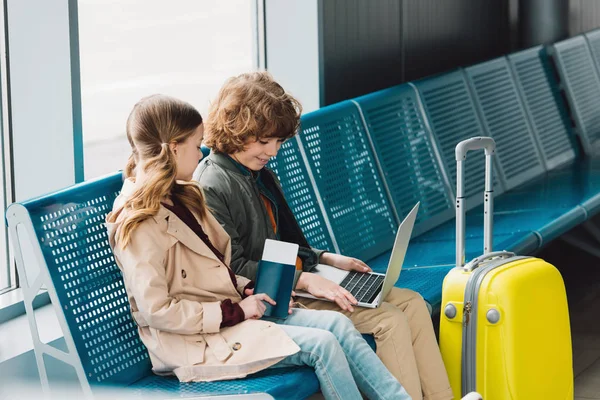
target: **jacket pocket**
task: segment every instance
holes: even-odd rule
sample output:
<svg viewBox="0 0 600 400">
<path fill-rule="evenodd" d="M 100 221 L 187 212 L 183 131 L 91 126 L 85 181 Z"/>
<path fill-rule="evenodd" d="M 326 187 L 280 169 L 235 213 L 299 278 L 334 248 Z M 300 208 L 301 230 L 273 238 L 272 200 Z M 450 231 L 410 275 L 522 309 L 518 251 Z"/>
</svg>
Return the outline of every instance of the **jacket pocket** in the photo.
<svg viewBox="0 0 600 400">
<path fill-rule="evenodd" d="M 188 362 L 189 366 L 190 365 L 200 364 L 204 362 L 205 357 L 205 353 L 207 345 L 206 341 L 202 335 L 192 335 L 185 338 L 185 345 Z"/>
<path fill-rule="evenodd" d="M 233 351 L 226 339 L 219 333 L 212 334 L 207 334 L 203 335 L 207 345 L 214 355 L 219 361 L 224 362 L 230 358 L 233 354 Z"/>
</svg>

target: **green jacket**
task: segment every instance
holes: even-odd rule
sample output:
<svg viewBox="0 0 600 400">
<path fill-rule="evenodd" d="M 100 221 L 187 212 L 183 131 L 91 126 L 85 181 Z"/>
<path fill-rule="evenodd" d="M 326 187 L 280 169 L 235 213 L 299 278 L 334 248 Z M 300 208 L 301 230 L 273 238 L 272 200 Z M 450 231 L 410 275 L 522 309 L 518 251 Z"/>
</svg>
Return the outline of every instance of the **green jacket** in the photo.
<svg viewBox="0 0 600 400">
<path fill-rule="evenodd" d="M 323 251 L 310 248 L 296 220 L 285 199 L 278 179 L 274 173 L 266 167 L 257 174 L 253 174 L 228 156 L 220 153 L 213 152 L 200 163 L 194 175 L 194 179 L 199 182 L 204 192 L 207 204 L 213 214 L 231 238 L 232 247 L 231 268 L 237 274 L 255 280 L 259 260 L 261 260 L 265 239 L 275 239 L 295 243 L 300 246 L 299 255 L 303 262 L 303 271 L 309 271 L 316 265 Z M 260 193 L 270 199 L 277 224 L 278 235 L 273 230 L 269 216 Z M 302 271 L 296 271 L 294 286 Z"/>
</svg>

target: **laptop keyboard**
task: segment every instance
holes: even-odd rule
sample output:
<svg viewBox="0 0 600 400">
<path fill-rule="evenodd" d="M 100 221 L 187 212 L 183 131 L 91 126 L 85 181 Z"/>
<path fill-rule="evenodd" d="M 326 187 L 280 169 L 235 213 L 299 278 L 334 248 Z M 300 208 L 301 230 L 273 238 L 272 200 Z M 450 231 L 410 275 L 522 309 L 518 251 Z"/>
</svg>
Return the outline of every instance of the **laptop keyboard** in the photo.
<svg viewBox="0 0 600 400">
<path fill-rule="evenodd" d="M 356 298 L 358 302 L 366 303 L 368 304 L 373 302 L 381 290 L 385 276 L 381 275 L 351 271 L 339 285 L 347 290 Z"/>
</svg>

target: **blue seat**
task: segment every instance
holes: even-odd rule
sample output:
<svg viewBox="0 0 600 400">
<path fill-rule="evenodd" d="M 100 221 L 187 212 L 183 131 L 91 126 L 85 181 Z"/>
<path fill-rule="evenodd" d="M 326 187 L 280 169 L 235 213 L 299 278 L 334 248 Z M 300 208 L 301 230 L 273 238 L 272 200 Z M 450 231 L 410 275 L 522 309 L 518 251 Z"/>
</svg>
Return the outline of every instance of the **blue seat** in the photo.
<svg viewBox="0 0 600 400">
<path fill-rule="evenodd" d="M 506 56 L 515 76 L 515 80 L 525 108 L 528 118 L 531 122 L 531 128 L 537 139 L 547 171 L 575 161 L 577 155 L 574 135 L 569 116 L 562 98 L 552 65 L 545 48 L 541 45 Z"/>
<path fill-rule="evenodd" d="M 466 68 L 465 72 L 474 94 L 476 104 L 482 119 L 486 136 L 491 136 L 496 142 L 496 158 L 500 169 L 499 174 L 502 178 L 505 190 L 509 190 L 545 172 L 545 167 L 543 163 L 536 139 L 531 130 L 513 77 L 505 56 L 490 61 Z"/>
<path fill-rule="evenodd" d="M 484 127 L 477 113 L 476 106 L 465 76 L 462 70 L 456 70 L 445 74 L 420 80 L 412 83 L 416 88 L 422 101 L 427 120 L 433 135 L 433 140 L 437 147 L 440 155 L 443 168 L 447 173 L 447 178 L 452 190 L 452 198 L 455 199 L 456 172 L 455 149 L 456 144 L 463 140 L 477 136 L 485 136 Z M 472 208 L 483 202 L 485 161 L 483 153 L 470 154 L 465 164 L 465 191 L 467 210 Z M 497 160 L 494 160 L 494 188 L 496 195 L 500 195 L 504 190 Z"/>
<path fill-rule="evenodd" d="M 260 371 L 243 379 L 197 383 L 183 383 L 174 377 L 165 377 L 154 375 L 150 375 L 132 384 L 129 389 L 136 394 L 145 395 L 163 395 L 167 398 L 171 398 L 175 395 L 182 398 L 189 397 L 195 398 L 202 396 L 213 398 L 213 396 L 238 396 L 242 394 L 261 393 L 267 393 L 275 399 L 288 399 L 301 400 L 319 391 L 319 385 L 312 369 L 305 367 L 294 367 L 292 368 L 279 368 Z"/>
<path fill-rule="evenodd" d="M 456 126 L 466 122 L 465 128 L 483 126 L 499 142 L 498 151 L 504 153 L 504 165 L 510 165 L 510 172 L 504 168 L 500 172 L 506 192 L 496 190 L 494 233 L 494 248 L 514 251 L 521 254 L 532 253 L 544 244 L 586 220 L 590 211 L 600 200 L 594 179 L 587 179 L 594 172 L 593 168 L 582 168 L 580 163 L 571 165 L 576 155 L 566 113 L 562 105 L 543 49 L 536 48 L 509 56 L 510 64 L 503 58 L 468 68 L 465 72 L 476 98 L 471 100 L 464 80 L 458 71 L 414 83 L 421 95 L 441 151 L 448 163 L 453 162 L 453 149 L 443 147 L 444 138 L 436 136 L 458 133 Z M 411 242 L 405 262 L 405 266 L 428 266 L 454 263 L 455 231 L 454 221 L 449 221 L 418 237 Z M 471 258 L 481 253 L 483 232 L 482 225 L 483 205 L 481 196 L 478 200 L 472 198 L 466 224 L 466 257 Z M 543 174 L 545 167 L 556 169 L 564 165 L 562 173 Z M 384 266 L 390 255 L 381 255 L 376 263 Z M 435 304 L 435 290 L 427 298 Z M 480 125 L 475 108 L 479 108 L 479 114 L 483 119 Z M 519 158 L 529 160 L 529 164 L 524 164 Z M 397 285 L 402 286 L 402 275 Z M 456 134 L 456 140 L 463 139 Z M 512 161 L 506 154 L 512 155 Z"/>
<path fill-rule="evenodd" d="M 430 129 L 426 122 L 424 112 L 416 91 L 413 86 L 405 84 L 376 92 L 354 99 L 366 123 L 368 136 L 373 144 L 377 163 L 383 172 L 382 176 L 389 190 L 393 206 L 402 220 L 419 200 L 420 205 L 413 233 L 416 236 L 454 217 L 454 202 L 451 189 L 444 178 L 445 172 L 437 160 L 435 143 Z"/>
<path fill-rule="evenodd" d="M 338 251 L 326 220 L 323 210 L 319 205 L 320 201 L 317 196 L 317 192 L 311 182 L 308 170 L 299 150 L 297 140 L 293 139 L 285 142 L 280 149 L 276 157 L 272 158 L 268 165 L 278 176 L 286 199 L 300 226 L 309 244 L 315 248 L 334 252 Z"/>
<path fill-rule="evenodd" d="M 505 62 L 500 59 L 476 66 L 464 73 L 460 70 L 415 82 L 415 87 L 419 90 L 429 120 L 452 183 L 456 182 L 456 173 L 454 147 L 458 141 L 474 136 L 483 135 L 492 135 L 489 131 L 494 129 L 497 141 L 510 151 L 511 139 L 509 133 L 500 129 L 499 123 L 503 119 L 499 116 L 506 107 L 507 101 L 515 101 L 517 94 Z M 484 161 L 483 153 L 469 155 L 465 169 L 465 187 L 468 205 L 466 232 L 466 254 L 479 254 L 482 250 L 482 244 L 471 248 L 470 239 L 483 238 L 483 218 L 479 215 L 483 202 Z M 506 244 L 524 242 L 528 243 L 528 250 L 533 246 L 532 226 L 524 226 L 520 223 L 515 223 L 516 215 L 495 213 L 494 218 L 494 248 L 513 249 Z M 455 232 L 455 222 L 452 220 L 417 238 L 410 243 L 413 248 L 418 242 L 424 254 L 437 254 L 422 260 L 414 260 L 421 265 L 440 261 L 439 251 L 431 247 L 430 253 L 428 243 L 447 243 L 445 248 L 449 254 L 443 256 L 446 262 L 453 263 Z M 500 162 L 496 162 L 494 192 L 496 203 L 502 198 L 506 185 L 515 184 L 515 179 L 528 179 L 528 172 L 522 170 L 526 165 L 517 165 L 521 170 L 513 168 L 507 178 Z M 518 125 L 522 128 L 527 125 L 523 109 L 517 108 L 512 111 L 519 118 Z M 538 169 L 533 174 L 539 174 L 543 171 L 536 153 L 534 162 Z M 527 152 L 535 153 L 534 143 L 529 136 Z M 506 157 L 505 164 L 509 164 L 512 160 Z M 501 87 L 509 87 L 506 92 L 502 92 Z M 410 248 L 408 261 L 412 260 Z M 471 92 L 475 93 L 479 97 L 472 97 Z M 475 88 L 469 89 L 469 82 Z"/>
<path fill-rule="evenodd" d="M 580 139 L 584 150 L 589 155 L 595 155 L 600 145 L 600 120 L 597 116 L 597 111 L 600 107 L 600 78 L 585 37 L 580 35 L 554 44 L 548 48 L 554 60 L 561 83 L 564 87 L 566 96 L 577 128 L 576 132 Z M 595 40 L 596 34 L 590 39 Z"/>
<path fill-rule="evenodd" d="M 511 172 L 501 171 L 507 192 L 496 194 L 494 230 L 495 235 L 513 235 L 516 243 L 528 243 L 527 248 L 532 249 L 532 233 L 538 236 L 540 245 L 585 220 L 587 212 L 580 206 L 585 199 L 578 195 L 580 189 L 572 184 L 563 186 L 552 184 L 541 187 L 534 182 L 547 180 L 547 175 L 541 175 L 545 165 L 553 168 L 574 161 L 575 155 L 566 113 L 560 103 L 548 62 L 541 48 L 535 48 L 509 56 L 510 65 L 514 70 L 515 81 L 505 58 L 501 58 L 468 68 L 465 72 L 472 86 L 486 129 L 496 131 L 499 158 L 501 152 L 528 160 L 529 164 L 514 162 L 505 156 L 504 165 L 511 165 Z M 483 208 L 480 200 L 467 215 L 467 236 L 477 237 L 482 235 L 481 222 Z M 431 79 L 427 82 L 428 88 L 442 88 L 450 81 L 461 83 L 455 72 L 444 76 Z M 454 227 L 449 224 L 445 227 L 438 227 L 433 234 L 435 240 L 454 236 Z M 451 97 L 449 91 L 447 101 L 461 104 L 461 95 L 455 94 Z M 464 107 L 460 115 L 470 114 L 470 120 L 476 119 L 471 107 Z M 519 145 L 517 149 L 511 148 L 515 144 Z M 525 195 L 531 190 L 534 195 Z M 474 220 L 470 215 L 479 216 Z M 528 189 L 532 184 L 535 189 Z M 516 140 L 517 135 L 521 143 Z"/>
<path fill-rule="evenodd" d="M 321 207 L 339 252 L 346 255 L 369 260 L 391 249 L 398 224 L 398 219 L 388 197 L 388 191 L 382 178 L 366 132 L 363 120 L 356 105 L 348 100 L 307 114 L 302 117 L 300 133 L 292 140 L 297 140 L 316 190 L 319 194 Z"/>
<path fill-rule="evenodd" d="M 132 390 L 164 393 L 169 396 L 186 397 L 229 394 L 268 393 L 277 398 L 302 399 L 316 392 L 319 386 L 313 370 L 307 367 L 271 369 L 241 380 L 206 383 L 180 383 L 174 378 L 159 377 L 152 374 L 148 352 L 138 337 L 137 328 L 130 315 L 130 309 L 121 274 L 115 262 L 109 245 L 104 220 L 122 186 L 121 172 L 83 183 L 21 204 L 15 203 L 8 208 L 6 214 L 16 258 L 20 281 L 25 290 L 25 301 L 30 304 L 41 285 L 47 288 L 62 329 L 69 353 L 64 353 L 42 342 L 34 335 L 34 348 L 43 385 L 47 389 L 46 371 L 42 355 L 55 357 L 71 365 L 76 371 L 84 391 L 90 394 L 97 385 L 126 386 Z M 37 327 L 34 315 L 27 314 L 33 327 Z M 22 249 L 32 249 L 34 254 L 23 253 Z"/>
</svg>

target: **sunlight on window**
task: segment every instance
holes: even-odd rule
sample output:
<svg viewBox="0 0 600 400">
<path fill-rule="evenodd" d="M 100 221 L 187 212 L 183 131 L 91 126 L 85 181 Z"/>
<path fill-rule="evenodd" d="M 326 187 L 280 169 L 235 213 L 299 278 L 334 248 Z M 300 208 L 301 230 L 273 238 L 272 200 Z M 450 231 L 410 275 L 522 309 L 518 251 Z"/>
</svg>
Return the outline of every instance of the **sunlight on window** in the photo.
<svg viewBox="0 0 600 400">
<path fill-rule="evenodd" d="M 122 169 L 131 150 L 125 136 L 125 122 L 132 107 L 142 97 L 156 93 L 171 95 L 190 102 L 205 116 L 210 99 L 215 96 L 223 81 L 230 76 L 255 69 L 253 49 L 253 2 L 249 0 L 177 0 L 166 2 L 162 0 L 79 0 L 79 36 L 81 75 L 85 179 L 87 179 Z"/>
</svg>

